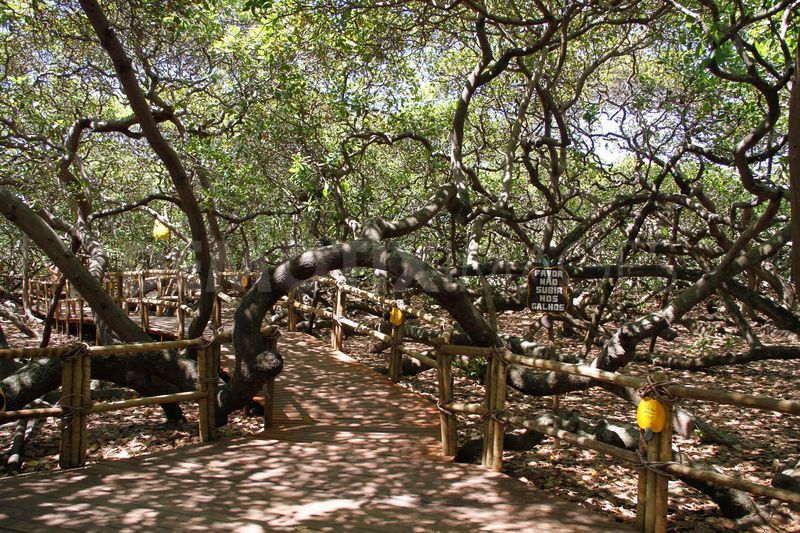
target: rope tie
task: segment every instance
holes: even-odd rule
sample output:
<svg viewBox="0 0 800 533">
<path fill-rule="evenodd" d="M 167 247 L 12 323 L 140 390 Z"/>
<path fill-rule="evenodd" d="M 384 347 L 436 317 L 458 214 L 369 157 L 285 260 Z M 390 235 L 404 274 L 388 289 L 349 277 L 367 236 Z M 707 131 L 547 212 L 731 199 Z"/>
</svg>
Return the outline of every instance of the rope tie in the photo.
<svg viewBox="0 0 800 533">
<path fill-rule="evenodd" d="M 89 350 L 89 345 L 83 342 L 79 342 L 64 346 L 66 351 L 60 357 L 65 361 L 72 361 L 82 356 L 87 354 Z"/>
<path fill-rule="evenodd" d="M 455 416 L 456 413 L 450 409 L 445 406 L 446 405 L 441 402 L 441 400 L 437 400 L 436 406 L 438 410 L 442 413 L 447 415 L 451 415 Z"/>
<path fill-rule="evenodd" d="M 665 470 L 665 467 L 675 464 L 676 465 L 681 463 L 674 461 L 649 461 L 643 456 L 640 450 L 636 451 L 639 461 L 638 466 L 654 472 L 660 475 L 675 479 L 675 475 Z"/>
<path fill-rule="evenodd" d="M 670 392 L 668 387 L 678 383 L 675 381 L 666 380 L 657 382 L 653 380 L 649 374 L 647 377 L 647 384 L 640 388 L 638 392 L 642 398 L 653 398 L 663 403 L 674 404 L 681 400 Z"/>
<path fill-rule="evenodd" d="M 493 410 L 487 410 L 481 417 L 483 421 L 490 419 L 490 418 L 499 423 L 505 425 L 507 422 L 502 417 L 509 414 L 508 410 L 500 409 L 495 409 Z"/>
</svg>

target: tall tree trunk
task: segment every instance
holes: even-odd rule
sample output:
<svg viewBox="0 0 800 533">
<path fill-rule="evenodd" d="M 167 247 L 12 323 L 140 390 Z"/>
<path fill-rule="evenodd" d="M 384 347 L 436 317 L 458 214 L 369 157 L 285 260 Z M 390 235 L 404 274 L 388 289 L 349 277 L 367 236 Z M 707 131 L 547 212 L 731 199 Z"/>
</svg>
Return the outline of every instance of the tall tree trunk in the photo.
<svg viewBox="0 0 800 533">
<path fill-rule="evenodd" d="M 792 238 L 791 271 L 794 284 L 795 294 L 800 294 L 800 45 L 797 45 L 794 76 L 789 102 L 788 125 L 788 147 L 791 217 Z"/>
</svg>

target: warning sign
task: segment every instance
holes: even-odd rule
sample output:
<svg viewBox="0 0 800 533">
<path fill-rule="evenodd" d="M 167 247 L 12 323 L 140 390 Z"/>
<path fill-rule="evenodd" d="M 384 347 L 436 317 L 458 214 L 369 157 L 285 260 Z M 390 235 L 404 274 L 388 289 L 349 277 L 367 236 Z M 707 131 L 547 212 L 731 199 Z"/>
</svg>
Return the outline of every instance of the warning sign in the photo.
<svg viewBox="0 0 800 533">
<path fill-rule="evenodd" d="M 556 268 L 535 268 L 528 275 L 528 306 L 532 311 L 556 314 L 566 312 L 569 300 L 569 277 L 564 269 Z"/>
</svg>

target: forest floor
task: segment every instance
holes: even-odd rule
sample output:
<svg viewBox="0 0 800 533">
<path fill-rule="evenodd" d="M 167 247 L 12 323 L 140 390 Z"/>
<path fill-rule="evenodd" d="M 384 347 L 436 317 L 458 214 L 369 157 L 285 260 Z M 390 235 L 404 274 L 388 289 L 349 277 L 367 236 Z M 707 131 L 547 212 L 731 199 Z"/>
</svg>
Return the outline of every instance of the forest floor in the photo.
<svg viewBox="0 0 800 533">
<path fill-rule="evenodd" d="M 504 452 L 504 471 L 509 475 L 598 513 L 635 525 L 637 478 L 635 469 L 609 457 L 548 438 L 528 452 Z M 680 405 L 733 437 L 734 445 L 707 443 L 701 435 L 675 438 L 676 446 L 693 460 L 715 465 L 721 472 L 768 485 L 781 462 L 800 459 L 800 425 L 789 415 L 686 400 Z M 166 424 L 158 406 L 90 416 L 88 463 L 149 454 L 199 442 L 195 404 L 183 404 L 188 421 L 180 424 Z M 666 371 L 670 379 L 692 386 L 719 389 L 800 401 L 800 361 L 764 361 L 697 372 Z M 704 495 L 678 481 L 670 481 L 669 522 L 671 531 L 727 531 L 740 529 L 734 521 L 724 518 L 715 504 Z M 654 353 L 691 355 L 742 350 L 745 342 L 719 323 L 712 327 L 693 331 L 679 325 L 680 337 L 670 344 L 659 339 Z M 559 410 L 576 412 L 586 419 L 603 419 L 626 425 L 635 425 L 635 408 L 601 389 L 565 394 L 559 398 Z M 56 419 L 44 420 L 35 429 L 22 457 L 22 473 L 58 469 L 59 430 Z M 771 514 L 770 526 L 754 529 L 760 531 L 800 532 L 800 508 L 758 498 L 757 502 Z M 501 314 L 498 318 L 500 330 L 513 335 L 544 342 L 544 330 L 535 334 L 530 326 L 536 320 L 527 312 Z M 345 343 L 345 352 L 379 372 L 386 373 L 386 354 L 370 353 L 371 341 L 363 337 L 349 337 Z M 552 411 L 552 398 L 530 398 L 510 390 L 506 409 L 530 418 Z M 263 421 L 237 412 L 220 432 L 222 439 L 259 433 Z M 455 369 L 455 399 L 470 402 L 482 402 L 483 388 L 463 370 Z M 435 400 L 438 393 L 434 369 L 401 380 L 401 385 Z M 14 423 L 0 426 L 0 476 L 5 475 L 6 454 L 14 432 Z M 459 443 L 479 436 L 480 420 L 459 419 Z M 13 325 L 3 324 L 11 346 L 34 346 L 36 342 L 17 334 Z M 760 331 L 764 343 L 797 344 L 797 336 L 773 335 L 766 329 Z M 579 353 L 582 343 L 575 339 L 560 339 L 556 333 L 558 350 Z M 648 367 L 635 362 L 627 367 L 625 373 L 643 376 Z M 67 340 L 55 335 L 50 345 L 57 345 Z"/>
</svg>

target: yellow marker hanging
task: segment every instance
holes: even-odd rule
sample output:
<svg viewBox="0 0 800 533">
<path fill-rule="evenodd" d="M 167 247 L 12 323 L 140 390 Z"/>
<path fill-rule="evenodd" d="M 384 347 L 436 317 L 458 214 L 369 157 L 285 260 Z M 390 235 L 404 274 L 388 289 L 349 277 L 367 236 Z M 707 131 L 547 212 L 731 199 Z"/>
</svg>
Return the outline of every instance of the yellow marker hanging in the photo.
<svg viewBox="0 0 800 533">
<path fill-rule="evenodd" d="M 402 312 L 398 307 L 393 307 L 390 314 L 390 323 L 395 326 L 402 326 L 404 318 Z"/>
<path fill-rule="evenodd" d="M 666 412 L 663 405 L 657 399 L 647 398 L 643 398 L 640 402 L 637 409 L 637 420 L 638 424 L 641 429 L 649 429 L 654 433 L 658 433 L 664 430 L 666 423 Z"/>
<path fill-rule="evenodd" d="M 167 241 L 169 240 L 170 232 L 168 227 L 158 220 L 155 220 L 154 223 L 152 233 L 154 240 L 160 240 Z"/>
<path fill-rule="evenodd" d="M 242 287 L 246 289 L 247 288 L 249 284 L 249 280 L 247 275 L 243 275 L 241 279 L 241 283 Z"/>
</svg>

